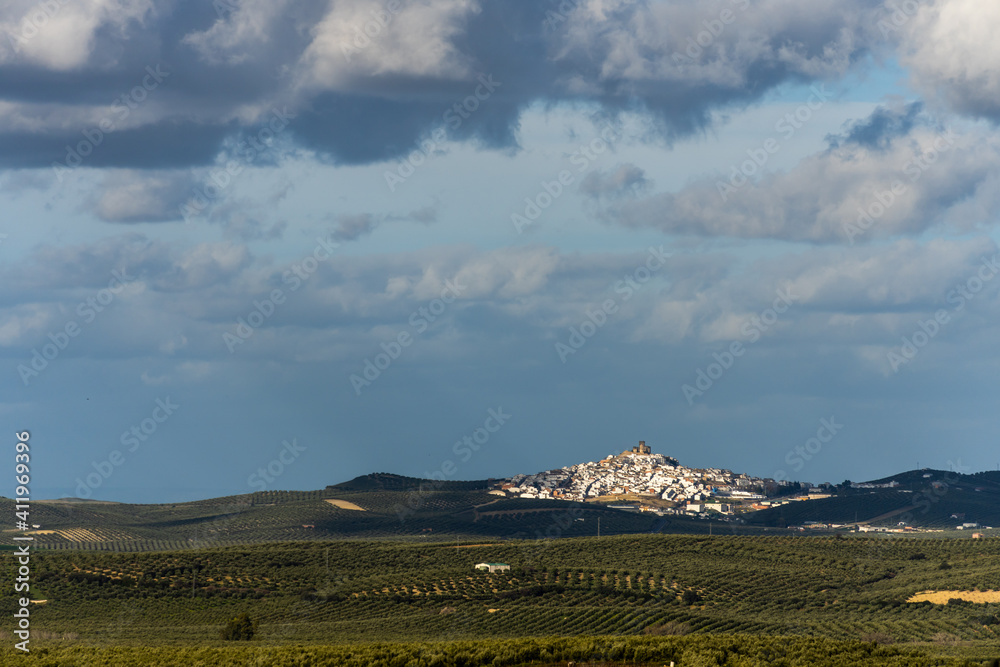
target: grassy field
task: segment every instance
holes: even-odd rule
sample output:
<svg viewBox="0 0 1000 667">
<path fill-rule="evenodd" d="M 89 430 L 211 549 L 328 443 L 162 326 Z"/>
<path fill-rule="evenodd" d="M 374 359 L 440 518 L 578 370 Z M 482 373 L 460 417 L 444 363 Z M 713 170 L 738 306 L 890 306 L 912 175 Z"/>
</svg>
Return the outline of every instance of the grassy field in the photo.
<svg viewBox="0 0 1000 667">
<path fill-rule="evenodd" d="M 80 551 L 37 551 L 32 561 L 32 598 L 48 600 L 32 607 L 32 629 L 46 633 L 32 647 L 47 650 L 54 664 L 103 664 L 109 646 L 137 646 L 144 650 L 217 651 L 202 664 L 273 664 L 224 661 L 270 647 L 274 661 L 291 659 L 290 645 L 305 646 L 313 653 L 374 650 L 373 643 L 385 643 L 409 655 L 405 642 L 437 642 L 438 648 L 423 644 L 424 657 L 388 656 L 386 664 L 525 664 L 531 660 L 587 660 L 586 648 L 569 644 L 554 652 L 541 646 L 557 637 L 643 646 L 630 665 L 684 655 L 678 664 L 773 664 L 758 657 L 777 646 L 793 646 L 774 637 L 797 637 L 800 657 L 829 651 L 861 662 L 787 662 L 783 664 L 929 664 L 952 657 L 980 664 L 1000 656 L 1000 603 L 907 603 L 918 592 L 1000 590 L 1000 541 L 881 537 L 627 535 L 553 540 L 496 540 L 483 544 L 318 541 L 142 553 L 99 553 Z M 217 638 L 222 624 L 244 611 L 261 624 L 255 648 L 233 646 Z M 481 654 L 480 662 L 432 661 L 427 657 L 460 650 Z M 483 560 L 507 562 L 514 569 L 501 575 L 476 572 L 472 565 Z M 360 664 L 342 656 L 296 664 Z M 513 648 L 525 642 L 536 652 L 519 663 Z M 736 642 L 744 648 L 708 648 L 718 641 Z M 5 596 L 0 612 L 13 613 L 13 599 Z M 601 650 L 597 660 L 629 657 Z M 758 658 L 734 662 L 744 649 Z M 488 638 L 496 644 L 462 644 Z"/>
</svg>

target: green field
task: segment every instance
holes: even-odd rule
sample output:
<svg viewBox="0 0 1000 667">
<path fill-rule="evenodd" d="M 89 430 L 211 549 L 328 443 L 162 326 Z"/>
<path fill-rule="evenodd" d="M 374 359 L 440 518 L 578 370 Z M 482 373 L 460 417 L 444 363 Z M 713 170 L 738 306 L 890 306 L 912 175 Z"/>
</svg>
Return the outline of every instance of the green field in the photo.
<svg viewBox="0 0 1000 667">
<path fill-rule="evenodd" d="M 963 521 L 993 521 L 998 489 L 995 473 L 952 477 L 934 486 L 945 473 L 916 471 L 899 476 L 901 488 L 885 490 L 838 489 L 838 498 L 799 502 L 745 516 L 743 523 L 619 511 L 594 503 L 508 499 L 489 494 L 490 480 L 438 483 L 386 474 L 369 475 L 313 492 L 270 492 L 178 504 L 138 505 L 73 501 L 32 503 L 31 522 L 39 524 L 31 562 L 31 597 L 42 602 L 31 605 L 32 654 L 15 654 L 11 623 L 1 625 L 0 664 L 82 665 L 382 665 L 394 667 L 505 665 L 729 665 L 982 665 L 1000 658 L 1000 598 L 986 602 L 912 603 L 906 600 L 921 591 L 1000 591 L 1000 537 L 973 540 L 969 530 L 907 535 L 791 532 L 785 527 L 807 521 L 858 521 L 894 526 L 898 516 L 877 517 L 903 509 L 929 526 L 955 524 L 949 513 L 964 513 Z M 244 612 L 257 624 L 257 637 L 251 642 L 222 641 L 219 630 Z M 512 571 L 488 575 L 472 568 L 481 560 L 510 563 Z M 0 600 L 0 611 L 10 620 L 16 603 L 12 594 Z M 9 554 L 2 559 L 5 576 L 14 574 L 16 565 Z M 10 549 L 12 531 L 6 530 L 0 550 Z M 14 512 L 10 500 L 2 499 L 0 511 Z"/>
<path fill-rule="evenodd" d="M 924 590 L 1000 590 L 1000 541 L 881 537 L 627 535 L 550 540 L 493 540 L 487 546 L 390 542 L 317 541 L 144 553 L 103 553 L 61 550 L 34 553 L 31 596 L 48 602 L 32 606 L 33 654 L 23 661 L 41 664 L 164 664 L 171 652 L 206 651 L 203 664 L 315 664 L 472 665 L 630 658 L 640 665 L 652 660 L 679 660 L 678 664 L 781 664 L 758 657 L 778 648 L 790 652 L 787 664 L 933 664 L 948 657 L 974 660 L 976 665 L 1000 656 L 1000 603 L 907 603 L 909 596 Z M 219 640 L 221 625 L 243 611 L 259 622 L 259 638 L 249 644 Z M 385 644 L 386 662 L 351 662 L 348 652 L 376 651 L 376 644 Z M 476 572 L 472 565 L 483 560 L 508 562 L 514 569 L 501 575 Z M 823 662 L 805 655 L 839 654 L 844 661 Z M 132 653 L 108 654 L 112 646 L 134 646 Z M 15 607 L 8 595 L 1 608 L 8 619 Z M 148 650 L 148 662 L 126 662 L 122 656 L 138 657 Z M 293 655 L 314 654 L 312 661 L 292 662 Z M 265 660 L 255 656 L 266 649 L 277 653 Z M 480 658 L 455 657 L 464 651 Z M 4 565 L 11 575 L 13 558 Z"/>
</svg>

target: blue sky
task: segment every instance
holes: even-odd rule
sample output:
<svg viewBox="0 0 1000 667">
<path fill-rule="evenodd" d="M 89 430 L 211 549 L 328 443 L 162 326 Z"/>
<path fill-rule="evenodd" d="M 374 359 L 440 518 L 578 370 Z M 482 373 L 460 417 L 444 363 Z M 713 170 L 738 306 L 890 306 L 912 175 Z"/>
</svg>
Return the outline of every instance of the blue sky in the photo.
<svg viewBox="0 0 1000 667">
<path fill-rule="evenodd" d="M 143 502 L 178 501 L 268 489 L 316 489 L 377 470 L 421 477 L 445 469 L 453 480 L 501 477 L 593 460 L 643 441 L 686 464 L 818 482 L 870 479 L 919 466 L 976 470 L 996 468 L 997 211 L 1000 206 L 1000 53 L 994 45 L 1000 10 L 965 0 L 911 2 L 774 0 L 497 2 L 490 0 L 244 0 L 211 5 L 180 0 L 105 0 L 59 5 L 16 0 L 0 10 L 0 251 L 6 288 L 0 305 L 1 411 L 10 431 L 32 431 L 33 494 Z M 825 418 L 843 425 L 832 439 L 801 454 Z"/>
</svg>

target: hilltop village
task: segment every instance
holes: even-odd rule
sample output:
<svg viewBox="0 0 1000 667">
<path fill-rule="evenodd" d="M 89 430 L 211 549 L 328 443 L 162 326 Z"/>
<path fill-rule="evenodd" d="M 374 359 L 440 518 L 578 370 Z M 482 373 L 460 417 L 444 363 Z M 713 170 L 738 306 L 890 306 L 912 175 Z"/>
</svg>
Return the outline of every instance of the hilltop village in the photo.
<svg viewBox="0 0 1000 667">
<path fill-rule="evenodd" d="M 765 494 L 783 485 L 798 488 L 799 484 L 756 478 L 717 468 L 700 469 L 683 466 L 675 458 L 653 453 L 643 440 L 638 446 L 596 462 L 587 462 L 531 475 L 519 474 L 500 483 L 493 493 L 509 497 L 587 501 L 631 501 L 639 505 L 629 508 L 657 511 L 661 513 L 697 513 L 712 511 L 727 514 L 734 513 L 745 504 L 747 509 L 764 507 Z"/>
</svg>

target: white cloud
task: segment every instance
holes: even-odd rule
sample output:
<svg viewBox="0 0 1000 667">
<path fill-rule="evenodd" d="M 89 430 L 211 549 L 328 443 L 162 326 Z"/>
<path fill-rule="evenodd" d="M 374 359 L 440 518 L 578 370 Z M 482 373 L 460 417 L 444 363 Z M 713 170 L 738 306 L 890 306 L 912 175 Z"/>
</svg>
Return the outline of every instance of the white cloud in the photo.
<svg viewBox="0 0 1000 667">
<path fill-rule="evenodd" d="M 331 2 L 329 12 L 314 30 L 313 38 L 302 58 L 301 82 L 305 87 L 335 90 L 345 88 L 365 77 L 411 76 L 444 79 L 466 79 L 472 71 L 470 58 L 459 51 L 453 40 L 462 33 L 464 19 L 478 11 L 478 0 L 411 0 L 394 4 L 401 8 L 396 12 L 387 11 L 385 0 L 351 0 Z"/>
<path fill-rule="evenodd" d="M 863 48 L 872 14 L 868 3 L 857 0 L 842 1 L 820 0 L 805 4 L 792 0 L 713 0 L 695 3 L 661 2 L 604 1 L 581 2 L 567 19 L 562 47 L 555 53 L 558 60 L 601 54 L 594 77 L 587 82 L 581 77 L 572 77 L 581 91 L 603 81 L 630 81 L 640 85 L 652 80 L 686 82 L 694 86 L 714 85 L 741 89 L 751 81 L 753 69 L 781 69 L 816 78 L 842 74 L 850 66 L 857 52 Z"/>
<path fill-rule="evenodd" d="M 36 335 L 49 326 L 54 319 L 50 310 L 37 304 L 26 304 L 15 308 L 7 309 L 0 321 L 0 346 L 9 346 L 20 344 L 23 338 Z"/>
<path fill-rule="evenodd" d="M 149 172 L 130 170 L 114 170 L 107 173 L 93 208 L 98 217 L 106 221 L 128 223 L 178 220 L 181 216 L 181 206 L 190 196 L 196 184 L 194 177 L 190 172 Z"/>
<path fill-rule="evenodd" d="M 677 192 L 615 201 L 600 210 L 605 219 L 629 227 L 654 227 L 670 233 L 747 238 L 767 238 L 828 243 L 862 243 L 891 236 L 918 234 L 937 226 L 966 231 L 993 224 L 1000 209 L 994 186 L 1000 173 L 1000 140 L 994 133 L 976 129 L 966 134 L 951 134 L 921 125 L 904 135 L 887 137 L 885 148 L 848 142 L 805 158 L 787 173 L 773 172 L 753 181 L 740 174 L 699 180 Z M 749 171 L 752 176 L 759 168 L 748 159 Z"/>
<path fill-rule="evenodd" d="M 0 64 L 14 62 L 20 60 L 63 71 L 77 69 L 89 64 L 98 31 L 103 29 L 121 33 L 131 21 L 142 22 L 154 9 L 153 0 L 52 0 L 45 2 L 26 0 L 6 1 L 0 11 L 0 32 L 11 37 L 0 41 Z"/>
<path fill-rule="evenodd" d="M 915 82 L 930 97 L 939 97 L 957 111 L 997 119 L 1000 115 L 1000 47 L 995 36 L 1000 32 L 1000 4 L 975 0 L 937 0 L 928 4 L 920 3 L 915 15 L 904 23 L 899 37 L 902 64 L 910 68 Z"/>
<path fill-rule="evenodd" d="M 270 32 L 274 19 L 286 10 L 293 0 L 242 0 L 232 11 L 215 21 L 209 29 L 188 34 L 183 41 L 196 50 L 205 61 L 214 64 L 236 65 L 248 59 L 255 50 L 259 50 L 261 45 L 270 41 Z"/>
</svg>

